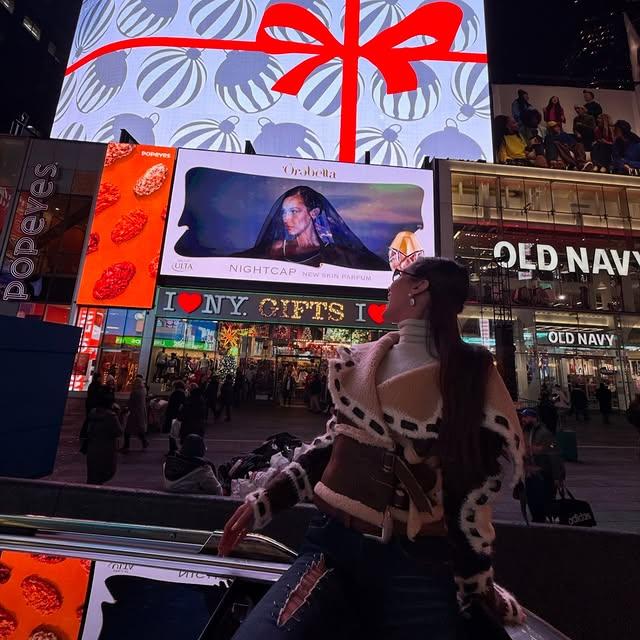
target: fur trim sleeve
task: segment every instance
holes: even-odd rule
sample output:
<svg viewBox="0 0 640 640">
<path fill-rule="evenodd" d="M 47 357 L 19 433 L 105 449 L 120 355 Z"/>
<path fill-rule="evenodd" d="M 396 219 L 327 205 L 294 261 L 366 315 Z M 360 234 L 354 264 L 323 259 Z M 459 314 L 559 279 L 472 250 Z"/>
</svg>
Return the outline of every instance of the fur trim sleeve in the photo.
<svg viewBox="0 0 640 640">
<path fill-rule="evenodd" d="M 496 368 L 493 367 L 488 381 L 485 408 L 485 418 L 483 424 L 484 428 L 499 435 L 503 442 L 503 453 L 507 458 L 512 466 L 513 474 L 510 487 L 514 488 L 523 477 L 524 469 L 524 438 L 517 415 L 514 404 L 502 379 Z"/>
<path fill-rule="evenodd" d="M 331 456 L 334 435 L 333 428 L 334 419 L 330 419 L 327 425 L 327 432 L 299 451 L 294 461 L 282 469 L 269 483 L 265 488 L 248 495 L 245 501 L 251 503 L 254 511 L 255 530 L 265 527 L 277 513 L 287 509 L 303 501 L 312 501 L 314 493 L 313 489 L 322 476 Z"/>
<path fill-rule="evenodd" d="M 490 569 L 484 572 L 465 578 L 456 577 L 457 597 L 462 616 L 467 613 L 474 599 L 481 599 L 498 617 L 505 625 L 516 625 L 525 623 L 526 615 L 523 608 L 517 600 L 514 595 L 493 581 L 493 571 Z"/>
</svg>

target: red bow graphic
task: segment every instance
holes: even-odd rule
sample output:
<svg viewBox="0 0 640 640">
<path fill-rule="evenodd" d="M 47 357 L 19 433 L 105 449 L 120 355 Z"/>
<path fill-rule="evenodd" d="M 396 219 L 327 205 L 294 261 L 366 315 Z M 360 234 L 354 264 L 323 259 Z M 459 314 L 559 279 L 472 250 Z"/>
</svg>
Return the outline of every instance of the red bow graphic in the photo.
<svg viewBox="0 0 640 640">
<path fill-rule="evenodd" d="M 417 89 L 417 76 L 410 62 L 424 60 L 458 62 L 487 62 L 487 54 L 481 53 L 451 52 L 452 45 L 463 20 L 463 9 L 450 2 L 436 2 L 422 6 L 395 25 L 381 32 L 364 44 L 360 45 L 360 0 L 345 0 L 344 42 L 339 42 L 322 22 L 307 9 L 298 5 L 283 3 L 270 6 L 265 11 L 254 42 L 229 40 L 173 37 L 149 37 L 129 39 L 103 46 L 68 67 L 67 76 L 91 61 L 108 53 L 124 49 L 161 46 L 246 51 L 260 51 L 271 54 L 307 54 L 312 56 L 297 65 L 274 84 L 273 90 L 296 96 L 311 73 L 321 65 L 335 58 L 343 61 L 343 83 L 341 107 L 340 160 L 349 162 L 355 159 L 357 112 L 358 63 L 360 58 L 367 58 L 385 78 L 388 94 L 410 91 Z M 318 41 L 314 43 L 299 43 L 280 40 L 271 36 L 267 31 L 273 27 L 289 28 L 302 32 Z M 435 41 L 430 44 L 401 48 L 403 43 L 420 36 L 427 36 Z"/>
</svg>

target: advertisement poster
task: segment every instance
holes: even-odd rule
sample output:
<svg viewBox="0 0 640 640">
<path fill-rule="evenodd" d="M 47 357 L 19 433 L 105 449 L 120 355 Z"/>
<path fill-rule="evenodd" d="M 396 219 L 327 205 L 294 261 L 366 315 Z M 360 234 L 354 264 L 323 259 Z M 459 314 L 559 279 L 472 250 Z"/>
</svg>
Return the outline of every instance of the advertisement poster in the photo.
<svg viewBox="0 0 640 640">
<path fill-rule="evenodd" d="M 434 255 L 433 175 L 431 171 L 337 163 L 289 160 L 281 158 L 181 150 L 178 157 L 161 270 L 161 274 L 185 277 L 385 289 L 390 285 L 393 269 L 421 255 Z"/>
<path fill-rule="evenodd" d="M 77 298 L 77 304 L 89 306 L 111 306 L 127 308 L 148 308 L 152 306 L 176 153 L 175 149 L 112 143 L 108 147 Z"/>
<path fill-rule="evenodd" d="M 0 551 L 0 638 L 14 639 L 61 640 L 79 640 L 79 636 L 88 589 L 91 561 L 57 556 L 8 551 Z"/>
<path fill-rule="evenodd" d="M 127 129 L 139 143 L 240 153 L 248 139 L 259 154 L 361 163 L 368 150 L 373 164 L 420 167 L 425 156 L 466 160 L 492 160 L 491 119 L 484 0 L 233 0 L 84 0 L 52 131 L 54 137 L 102 142 L 117 140 L 121 129 Z"/>
<path fill-rule="evenodd" d="M 82 640 L 122 640 L 126 638 L 172 638 L 183 640 L 198 640 L 230 584 L 227 580 L 201 573 L 139 566 L 123 562 L 100 562 L 95 562 L 91 590 L 83 629 Z"/>
</svg>

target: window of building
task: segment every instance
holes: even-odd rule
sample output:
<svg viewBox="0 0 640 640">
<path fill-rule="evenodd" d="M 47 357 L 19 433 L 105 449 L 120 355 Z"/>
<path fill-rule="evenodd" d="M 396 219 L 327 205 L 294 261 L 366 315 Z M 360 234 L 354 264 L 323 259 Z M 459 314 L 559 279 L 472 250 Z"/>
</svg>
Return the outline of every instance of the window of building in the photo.
<svg viewBox="0 0 640 640">
<path fill-rule="evenodd" d="M 0 5 L 5 7 L 10 13 L 13 13 L 15 8 L 15 4 L 14 0 L 0 0 Z"/>
<path fill-rule="evenodd" d="M 31 33 L 35 39 L 39 41 L 41 37 L 41 29 L 32 19 L 27 16 L 25 16 L 22 23 L 25 29 Z"/>
</svg>

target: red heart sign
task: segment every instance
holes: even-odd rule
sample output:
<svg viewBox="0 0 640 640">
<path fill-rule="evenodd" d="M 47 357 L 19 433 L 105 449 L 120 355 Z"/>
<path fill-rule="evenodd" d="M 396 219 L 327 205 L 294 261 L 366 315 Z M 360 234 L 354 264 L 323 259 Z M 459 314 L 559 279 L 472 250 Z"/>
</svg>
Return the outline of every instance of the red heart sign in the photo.
<svg viewBox="0 0 640 640">
<path fill-rule="evenodd" d="M 386 304 L 370 304 L 367 309 L 368 314 L 375 324 L 383 324 L 384 320 L 383 316 L 387 306 Z"/>
<path fill-rule="evenodd" d="M 203 299 L 201 294 L 195 293 L 181 292 L 177 297 L 177 302 L 181 309 L 187 313 L 191 313 L 198 309 L 201 304 Z"/>
</svg>

